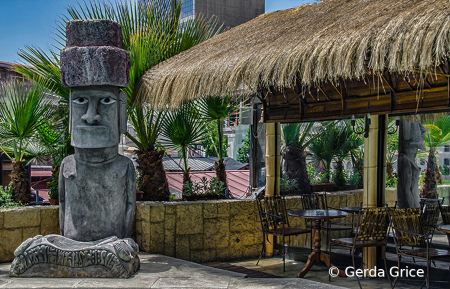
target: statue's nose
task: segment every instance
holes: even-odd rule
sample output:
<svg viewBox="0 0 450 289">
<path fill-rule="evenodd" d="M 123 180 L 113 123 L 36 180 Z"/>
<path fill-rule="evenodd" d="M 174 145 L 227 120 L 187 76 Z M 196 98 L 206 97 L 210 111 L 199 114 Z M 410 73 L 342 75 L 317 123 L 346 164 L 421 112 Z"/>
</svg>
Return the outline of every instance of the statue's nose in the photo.
<svg viewBox="0 0 450 289">
<path fill-rule="evenodd" d="M 89 104 L 87 112 L 81 117 L 82 121 L 83 121 L 89 124 L 95 124 L 99 123 L 102 119 L 102 117 L 98 114 L 97 109 L 97 103 L 91 102 L 89 102 Z"/>
</svg>

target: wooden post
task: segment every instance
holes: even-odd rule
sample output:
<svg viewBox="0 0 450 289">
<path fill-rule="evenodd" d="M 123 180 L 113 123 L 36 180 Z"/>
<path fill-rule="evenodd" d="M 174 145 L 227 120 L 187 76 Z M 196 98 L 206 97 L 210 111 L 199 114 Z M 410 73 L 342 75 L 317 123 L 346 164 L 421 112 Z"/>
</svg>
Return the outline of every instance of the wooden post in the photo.
<svg viewBox="0 0 450 289">
<path fill-rule="evenodd" d="M 266 180 L 266 196 L 279 195 L 280 173 L 280 141 L 279 137 L 280 125 L 279 123 L 265 123 L 265 148 Z M 266 240 L 265 247 L 266 257 L 270 257 L 273 256 L 273 248 L 274 244 L 273 235 L 268 235 L 269 241 Z"/>
<path fill-rule="evenodd" d="M 386 141 L 386 131 L 385 127 L 380 132 L 384 134 L 384 137 L 379 136 L 379 124 L 386 126 L 387 121 L 380 121 L 379 117 L 372 117 L 368 137 L 364 139 L 364 182 L 363 205 L 365 207 L 377 207 L 380 199 L 384 201 L 385 187 L 384 177 L 386 169 L 385 153 Z M 376 265 L 376 247 L 371 248 L 364 248 L 363 254 L 364 269 L 373 269 Z M 377 168 L 382 165 L 382 170 Z M 386 118 L 386 114 L 380 117 Z M 379 156 L 380 152 L 384 156 Z M 382 145 L 382 149 L 378 147 Z M 384 143 L 379 143 L 380 140 Z"/>
</svg>

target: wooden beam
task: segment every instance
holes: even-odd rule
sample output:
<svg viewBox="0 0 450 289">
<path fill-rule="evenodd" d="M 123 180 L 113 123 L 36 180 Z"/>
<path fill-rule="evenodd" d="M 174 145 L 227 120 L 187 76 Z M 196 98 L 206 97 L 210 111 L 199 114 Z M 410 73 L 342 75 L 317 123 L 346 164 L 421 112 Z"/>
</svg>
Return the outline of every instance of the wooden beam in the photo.
<svg viewBox="0 0 450 289">
<path fill-rule="evenodd" d="M 324 90 L 325 89 L 322 89 L 320 85 L 317 86 L 318 88 L 324 95 L 327 99 L 328 101 L 332 101 L 331 100 L 330 98 Z"/>
</svg>

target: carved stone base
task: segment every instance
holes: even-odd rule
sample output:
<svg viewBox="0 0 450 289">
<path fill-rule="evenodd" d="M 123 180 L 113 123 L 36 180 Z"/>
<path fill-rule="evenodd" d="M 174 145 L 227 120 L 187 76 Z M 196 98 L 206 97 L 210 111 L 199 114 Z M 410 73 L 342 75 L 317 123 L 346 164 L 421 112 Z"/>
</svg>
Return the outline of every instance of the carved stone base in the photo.
<svg viewBox="0 0 450 289">
<path fill-rule="evenodd" d="M 10 269 L 10 277 L 97 277 L 128 278 L 139 270 L 140 261 L 136 253 L 139 249 L 137 244 L 131 238 L 119 239 L 116 237 L 112 237 L 90 242 L 80 242 L 58 235 L 49 235 L 45 236 L 39 235 L 23 242 L 15 251 L 15 258 Z"/>
</svg>

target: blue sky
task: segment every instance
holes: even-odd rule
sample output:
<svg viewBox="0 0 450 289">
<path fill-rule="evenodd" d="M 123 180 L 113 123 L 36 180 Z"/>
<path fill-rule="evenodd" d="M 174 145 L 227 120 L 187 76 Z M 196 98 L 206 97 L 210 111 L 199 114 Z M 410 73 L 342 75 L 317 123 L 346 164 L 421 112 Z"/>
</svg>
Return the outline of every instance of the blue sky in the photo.
<svg viewBox="0 0 450 289">
<path fill-rule="evenodd" d="M 21 62 L 16 53 L 26 45 L 35 46 L 39 47 L 45 50 L 49 49 L 54 42 L 53 40 L 56 24 L 61 14 L 65 13 L 68 6 L 77 4 L 78 0 L 0 0 L 0 61 L 15 63 Z M 266 0 L 266 12 L 286 9 L 309 3 L 318 2 L 314 0 Z"/>
</svg>

